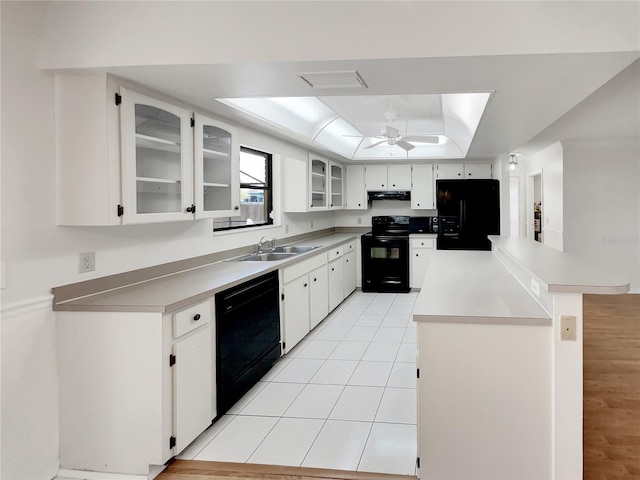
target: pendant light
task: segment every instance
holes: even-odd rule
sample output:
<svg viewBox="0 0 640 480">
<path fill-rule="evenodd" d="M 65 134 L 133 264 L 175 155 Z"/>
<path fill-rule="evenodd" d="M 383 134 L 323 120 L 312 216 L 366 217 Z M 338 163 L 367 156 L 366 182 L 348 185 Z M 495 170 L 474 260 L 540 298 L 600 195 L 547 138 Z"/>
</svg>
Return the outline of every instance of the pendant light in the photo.
<svg viewBox="0 0 640 480">
<path fill-rule="evenodd" d="M 509 153 L 509 170 L 514 171 L 518 170 L 518 163 L 517 154 L 513 153 Z"/>
</svg>

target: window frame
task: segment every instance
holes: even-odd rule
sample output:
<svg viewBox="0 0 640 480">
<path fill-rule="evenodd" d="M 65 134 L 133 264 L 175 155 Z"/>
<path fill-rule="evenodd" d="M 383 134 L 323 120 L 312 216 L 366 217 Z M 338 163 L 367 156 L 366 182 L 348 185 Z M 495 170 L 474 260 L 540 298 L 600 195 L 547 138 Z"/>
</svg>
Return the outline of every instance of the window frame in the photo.
<svg viewBox="0 0 640 480">
<path fill-rule="evenodd" d="M 260 190 L 264 192 L 268 192 L 268 196 L 263 193 L 265 207 L 265 215 L 266 221 L 261 223 L 252 224 L 232 225 L 224 227 L 215 227 L 215 221 L 223 218 L 232 219 L 235 217 L 226 217 L 214 218 L 214 222 L 213 233 L 220 232 L 231 231 L 249 228 L 255 228 L 271 226 L 275 223 L 271 215 L 273 211 L 273 154 L 263 151 L 240 145 L 240 152 L 249 153 L 254 155 L 263 156 L 265 160 L 265 187 L 257 187 L 253 184 L 239 182 L 239 191 L 246 187 L 255 190 Z"/>
</svg>

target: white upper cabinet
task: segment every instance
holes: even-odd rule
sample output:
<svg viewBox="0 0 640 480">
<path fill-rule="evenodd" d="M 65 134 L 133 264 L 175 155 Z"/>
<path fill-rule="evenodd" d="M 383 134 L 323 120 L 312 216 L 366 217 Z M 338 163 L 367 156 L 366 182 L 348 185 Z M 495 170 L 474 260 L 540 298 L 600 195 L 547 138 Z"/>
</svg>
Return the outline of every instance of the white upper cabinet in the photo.
<svg viewBox="0 0 640 480">
<path fill-rule="evenodd" d="M 387 166 L 388 188 L 390 190 L 410 190 L 412 182 L 412 173 L 410 164 L 390 164 Z"/>
<path fill-rule="evenodd" d="M 365 182 L 367 191 L 375 191 L 386 190 L 388 189 L 387 176 L 387 165 L 366 165 L 365 170 Z"/>
<path fill-rule="evenodd" d="M 448 163 L 446 164 L 439 164 L 435 165 L 435 178 L 440 180 L 445 179 L 492 179 L 492 167 L 490 163 L 454 163 Z"/>
<path fill-rule="evenodd" d="M 435 178 L 440 180 L 445 179 L 464 179 L 464 165 L 460 163 L 461 164 L 446 163 L 448 164 L 439 164 L 435 165 Z"/>
<path fill-rule="evenodd" d="M 313 154 L 309 154 L 309 200 L 310 210 L 324 210 L 328 209 L 329 204 L 327 196 L 329 191 L 328 182 L 329 163 L 328 161 Z"/>
<path fill-rule="evenodd" d="M 492 179 L 492 165 L 489 163 L 470 163 L 468 164 L 464 164 L 464 178 L 469 179 Z"/>
<path fill-rule="evenodd" d="M 329 209 L 340 209 L 344 208 L 344 201 L 345 197 L 344 192 L 344 168 L 341 164 L 334 162 L 330 162 L 329 177 L 329 184 L 330 198 Z"/>
<path fill-rule="evenodd" d="M 365 171 L 365 175 L 366 191 L 395 190 L 411 190 L 411 164 L 386 164 L 384 165 L 367 165 Z"/>
<path fill-rule="evenodd" d="M 335 184 L 330 177 L 330 161 L 310 153 L 308 159 L 298 159 L 287 157 L 282 157 L 283 183 L 283 211 L 288 212 L 306 212 L 320 210 L 327 210 L 331 208 L 330 195 L 337 204 L 332 208 L 342 208 L 344 198 L 342 178 L 343 174 L 342 166 L 338 164 L 331 164 L 339 168 L 333 169 Z"/>
<path fill-rule="evenodd" d="M 346 165 L 346 199 L 345 208 L 352 210 L 366 210 L 368 206 L 367 203 L 367 194 L 365 184 L 365 167 L 362 165 Z"/>
<path fill-rule="evenodd" d="M 57 74 L 55 78 L 57 201 L 57 223 L 61 225 L 114 225 L 159 222 L 238 215 L 239 211 L 239 182 L 238 177 L 239 149 L 235 128 L 196 114 L 197 128 L 192 111 L 123 87 L 124 80 L 103 73 L 98 74 Z"/>
<path fill-rule="evenodd" d="M 435 209 L 435 202 L 433 168 L 433 164 L 415 164 L 412 167 L 411 209 Z"/>
<path fill-rule="evenodd" d="M 196 114 L 195 119 L 194 137 L 195 179 L 195 194 L 196 218 L 206 218 L 236 216 L 240 215 L 239 198 L 239 148 L 237 144 L 237 136 L 235 128 L 202 115 Z"/>
<path fill-rule="evenodd" d="M 193 155 L 191 135 L 191 113 L 186 110 L 138 93 L 122 88 L 121 123 L 123 182 L 124 223 L 142 223 L 193 219 L 194 208 L 193 199 Z"/>
</svg>

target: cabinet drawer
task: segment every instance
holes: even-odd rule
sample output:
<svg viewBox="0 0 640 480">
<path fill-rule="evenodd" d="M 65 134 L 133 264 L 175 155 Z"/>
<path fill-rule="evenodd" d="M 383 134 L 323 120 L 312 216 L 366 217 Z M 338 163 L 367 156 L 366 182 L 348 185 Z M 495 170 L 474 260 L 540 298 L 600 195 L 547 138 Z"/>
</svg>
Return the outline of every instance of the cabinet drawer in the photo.
<svg viewBox="0 0 640 480">
<path fill-rule="evenodd" d="M 179 337 L 201 326 L 209 323 L 211 319 L 211 305 L 210 301 L 206 301 L 174 314 L 174 337 Z"/>
<path fill-rule="evenodd" d="M 336 259 L 341 257 L 343 254 L 345 245 L 341 245 L 334 247 L 328 251 L 327 256 L 327 258 L 329 262 Z"/>
<path fill-rule="evenodd" d="M 282 269 L 282 279 L 283 285 L 294 280 L 302 275 L 307 273 L 327 263 L 326 258 L 323 254 L 318 254 L 308 259 Z"/>
<path fill-rule="evenodd" d="M 431 238 L 425 239 L 413 239 L 412 237 L 411 242 L 411 247 L 412 249 L 419 248 L 429 248 L 433 249 L 435 245 L 435 240 Z"/>
<path fill-rule="evenodd" d="M 350 252 L 352 251 L 356 251 L 356 240 L 353 240 L 349 242 L 344 244 L 343 245 L 343 252 L 345 255 Z"/>
</svg>

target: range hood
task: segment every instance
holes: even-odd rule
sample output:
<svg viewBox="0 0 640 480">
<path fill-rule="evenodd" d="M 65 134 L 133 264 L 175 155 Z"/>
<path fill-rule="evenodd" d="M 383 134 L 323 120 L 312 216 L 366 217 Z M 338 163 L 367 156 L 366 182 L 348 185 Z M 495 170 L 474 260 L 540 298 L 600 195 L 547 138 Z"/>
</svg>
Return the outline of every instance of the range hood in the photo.
<svg viewBox="0 0 640 480">
<path fill-rule="evenodd" d="M 411 191 L 368 191 L 368 200 L 398 200 L 411 201 Z"/>
</svg>

